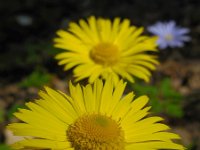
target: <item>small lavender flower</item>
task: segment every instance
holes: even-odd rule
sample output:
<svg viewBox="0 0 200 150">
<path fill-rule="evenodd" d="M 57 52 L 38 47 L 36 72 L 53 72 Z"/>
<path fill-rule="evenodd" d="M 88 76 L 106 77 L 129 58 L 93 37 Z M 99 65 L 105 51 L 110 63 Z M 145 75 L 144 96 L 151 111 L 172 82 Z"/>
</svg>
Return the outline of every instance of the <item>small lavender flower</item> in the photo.
<svg viewBox="0 0 200 150">
<path fill-rule="evenodd" d="M 155 24 L 147 28 L 149 32 L 151 32 L 153 34 L 158 36 L 157 44 L 160 49 L 164 49 L 169 46 L 170 47 L 172 48 L 177 47 L 182 47 L 184 46 L 184 42 L 189 41 L 190 41 L 190 37 L 184 34 L 190 33 L 188 28 L 184 28 L 176 26 L 176 25 L 175 21 L 170 21 L 168 22 L 158 22 Z"/>
</svg>

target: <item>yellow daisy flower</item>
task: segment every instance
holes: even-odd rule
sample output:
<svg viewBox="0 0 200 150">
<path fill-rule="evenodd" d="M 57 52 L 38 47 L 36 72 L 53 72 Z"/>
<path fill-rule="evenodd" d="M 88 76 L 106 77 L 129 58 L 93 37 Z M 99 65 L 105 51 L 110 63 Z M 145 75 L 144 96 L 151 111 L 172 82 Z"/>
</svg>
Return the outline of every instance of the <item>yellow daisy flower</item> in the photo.
<svg viewBox="0 0 200 150">
<path fill-rule="evenodd" d="M 109 79 L 104 83 L 98 79 L 93 84 L 89 84 L 85 86 L 75 85 L 69 84 L 69 96 L 59 91 L 56 91 L 45 86 L 45 91 L 41 91 L 39 94 L 41 98 L 31 102 L 26 103 L 27 109 L 19 109 L 19 112 L 14 113 L 15 116 L 20 119 L 24 123 L 13 123 L 8 125 L 8 129 L 12 130 L 15 135 L 22 136 L 26 136 L 26 138 L 13 144 L 13 148 L 18 149 L 41 149 L 64 150 L 146 150 L 173 149 L 182 150 L 185 148 L 181 145 L 177 144 L 172 141 L 174 139 L 180 139 L 179 135 L 166 131 L 170 128 L 166 125 L 160 123 L 163 119 L 159 117 L 146 117 L 149 112 L 150 107 L 145 107 L 148 101 L 148 96 L 142 96 L 134 100 L 133 99 L 134 95 L 132 92 L 126 95 L 123 94 L 126 84 L 121 80 L 114 88 L 114 83 Z"/>
<path fill-rule="evenodd" d="M 155 64 L 159 64 L 158 63 L 156 56 L 145 52 L 150 51 L 157 52 L 156 45 L 157 37 L 150 37 L 141 35 L 143 31 L 143 28 L 139 28 L 130 25 L 130 20 L 125 19 L 121 22 L 119 18 L 115 18 L 113 22 L 108 19 L 96 18 L 92 16 L 85 21 L 81 19 L 78 24 L 73 22 L 69 24 L 68 31 L 60 30 L 57 33 L 58 37 L 54 39 L 55 43 L 55 47 L 60 48 L 66 50 L 55 57 L 59 60 L 59 65 L 65 65 L 64 70 L 68 70 L 74 67 L 74 75 L 77 81 L 81 80 L 85 78 L 89 78 L 89 82 L 93 83 L 96 78 L 101 77 L 106 79 L 108 75 L 117 83 L 119 79 L 119 76 L 131 82 L 134 82 L 133 76 L 140 78 L 148 82 L 151 75 L 150 70 L 155 70 Z"/>
</svg>

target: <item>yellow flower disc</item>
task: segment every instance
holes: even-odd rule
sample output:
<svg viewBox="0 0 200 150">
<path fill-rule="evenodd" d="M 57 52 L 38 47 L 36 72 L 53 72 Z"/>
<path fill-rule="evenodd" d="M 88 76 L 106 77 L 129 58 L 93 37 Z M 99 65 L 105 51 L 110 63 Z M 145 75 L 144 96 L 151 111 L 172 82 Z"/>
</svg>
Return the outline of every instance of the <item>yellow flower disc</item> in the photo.
<svg viewBox="0 0 200 150">
<path fill-rule="evenodd" d="M 90 53 L 90 56 L 91 58 L 95 63 L 107 66 L 111 66 L 116 64 L 118 62 L 119 58 L 119 51 L 117 47 L 117 46 L 114 45 L 109 43 L 101 43 L 93 47 Z"/>
<path fill-rule="evenodd" d="M 93 115 L 88 115 L 78 118 L 75 122 L 75 123 L 70 126 L 67 132 L 68 137 L 70 142 L 71 142 L 73 147 L 77 150 L 87 150 L 89 149 L 94 150 L 98 149 L 115 150 L 124 150 L 125 148 L 124 137 L 123 132 L 121 128 L 117 122 L 106 116 L 104 116 L 96 114 L 91 114 Z"/>
</svg>

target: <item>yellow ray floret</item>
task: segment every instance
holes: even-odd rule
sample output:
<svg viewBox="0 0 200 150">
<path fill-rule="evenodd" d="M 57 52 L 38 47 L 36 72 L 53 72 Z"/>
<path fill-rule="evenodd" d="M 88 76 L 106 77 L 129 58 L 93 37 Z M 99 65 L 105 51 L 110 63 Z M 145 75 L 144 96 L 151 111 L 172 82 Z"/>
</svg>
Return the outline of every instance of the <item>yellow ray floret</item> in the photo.
<svg viewBox="0 0 200 150">
<path fill-rule="evenodd" d="M 155 70 L 155 66 L 158 62 L 156 56 L 145 52 L 157 52 L 156 45 L 157 37 L 150 37 L 142 35 L 143 28 L 139 28 L 130 25 L 130 21 L 127 19 L 120 21 L 120 18 L 115 18 L 113 22 L 110 21 L 112 20 L 99 18 L 97 20 L 94 16 L 90 16 L 86 21 L 81 19 L 78 23 L 70 23 L 67 31 L 61 30 L 57 31 L 58 37 L 54 39 L 55 45 L 53 46 L 66 50 L 56 56 L 59 61 L 59 65 L 65 65 L 64 70 L 74 69 L 74 75 L 77 81 L 88 77 L 91 84 L 95 79 L 100 77 L 105 79 L 108 75 L 111 76 L 116 85 L 117 83 L 120 77 L 121 77 L 131 82 L 135 82 L 133 76 L 140 78 L 148 82 L 151 75 L 150 70 Z"/>
<path fill-rule="evenodd" d="M 27 109 L 19 109 L 14 115 L 23 122 L 19 123 L 15 123 L 9 124 L 7 128 L 11 130 L 16 135 L 21 136 L 25 136 L 24 140 L 16 142 L 11 146 L 15 149 L 40 149 L 63 150 L 147 150 L 170 149 L 183 150 L 185 147 L 172 141 L 175 139 L 180 139 L 180 137 L 176 134 L 169 132 L 169 127 L 161 122 L 164 119 L 155 116 L 147 117 L 150 107 L 146 107 L 148 100 L 148 96 L 142 96 L 133 100 L 134 96 L 132 92 L 125 95 L 123 94 L 126 84 L 121 80 L 115 86 L 111 78 L 107 79 L 104 84 L 100 79 L 95 80 L 94 84 L 89 84 L 85 86 L 80 86 L 78 83 L 75 87 L 70 81 L 69 86 L 69 96 L 59 91 L 56 91 L 46 86 L 44 91 L 39 92 L 40 98 L 32 102 L 26 103 Z"/>
</svg>

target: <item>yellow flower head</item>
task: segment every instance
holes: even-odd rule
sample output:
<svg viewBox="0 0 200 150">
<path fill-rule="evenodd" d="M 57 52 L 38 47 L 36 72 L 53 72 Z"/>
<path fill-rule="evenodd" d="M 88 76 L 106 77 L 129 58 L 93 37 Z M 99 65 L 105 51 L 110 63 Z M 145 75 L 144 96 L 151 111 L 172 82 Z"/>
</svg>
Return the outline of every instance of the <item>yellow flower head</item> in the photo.
<svg viewBox="0 0 200 150">
<path fill-rule="evenodd" d="M 85 21 L 81 19 L 78 24 L 73 22 L 69 24 L 69 28 L 68 31 L 60 30 L 56 33 L 60 36 L 54 39 L 55 43 L 55 47 L 64 49 L 65 51 L 57 55 L 56 57 L 59 61 L 59 65 L 65 65 L 64 70 L 68 70 L 74 67 L 74 76 L 76 77 L 76 81 L 86 78 L 89 78 L 89 82 L 93 83 L 96 78 L 101 77 L 106 79 L 108 75 L 111 76 L 115 83 L 117 83 L 120 76 L 131 82 L 134 82 L 133 76 L 140 78 L 148 82 L 151 75 L 150 70 L 155 70 L 155 64 L 158 64 L 158 62 L 155 55 L 145 53 L 148 51 L 157 51 L 156 46 L 156 42 L 157 38 L 155 37 L 142 36 L 143 28 L 136 28 L 135 26 L 131 26 L 129 20 L 125 19 L 121 22 L 119 18 L 115 18 L 113 22 L 108 19 L 96 18 L 92 16 Z"/>
<path fill-rule="evenodd" d="M 89 84 L 85 86 L 75 85 L 69 84 L 69 96 L 63 93 L 46 87 L 45 91 L 41 91 L 39 94 L 41 98 L 34 101 L 26 103 L 27 109 L 20 109 L 14 115 L 24 123 L 13 123 L 8 125 L 8 129 L 12 130 L 15 135 L 22 136 L 26 136 L 26 138 L 13 144 L 13 149 L 41 149 L 64 150 L 148 150 L 171 149 L 184 150 L 183 146 L 173 142 L 173 139 L 180 139 L 179 135 L 166 131 L 170 128 L 166 125 L 160 123 L 163 119 L 159 117 L 146 117 L 150 108 L 151 107 L 145 107 L 148 101 L 148 96 L 142 96 L 134 100 L 133 101 L 134 94 L 130 93 L 126 95 L 123 95 L 124 89 L 126 85 L 122 80 L 115 86 L 111 79 L 109 79 L 104 83 L 98 79 L 93 84 Z"/>
</svg>

